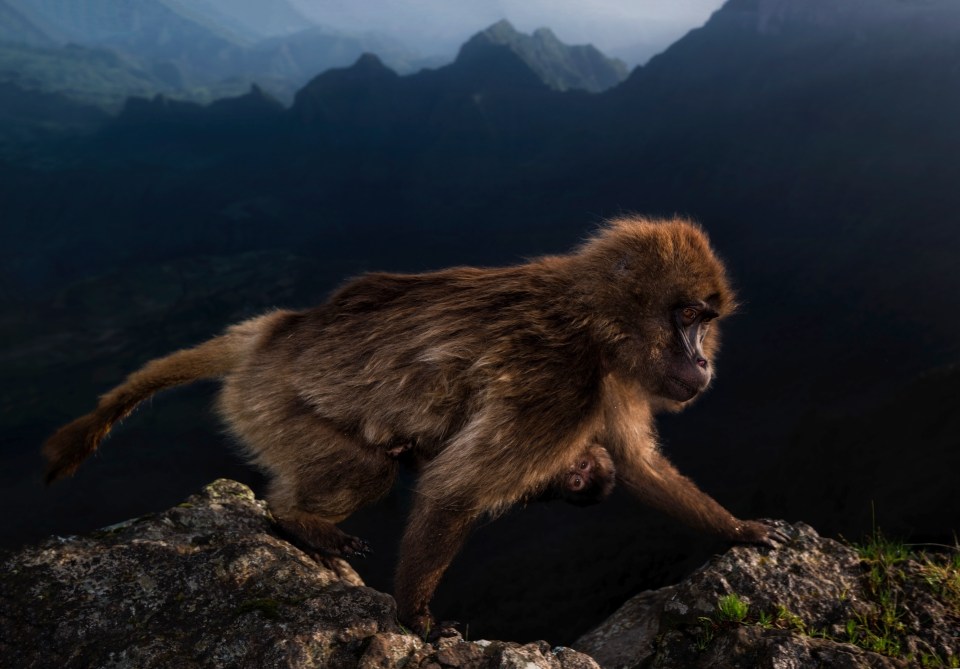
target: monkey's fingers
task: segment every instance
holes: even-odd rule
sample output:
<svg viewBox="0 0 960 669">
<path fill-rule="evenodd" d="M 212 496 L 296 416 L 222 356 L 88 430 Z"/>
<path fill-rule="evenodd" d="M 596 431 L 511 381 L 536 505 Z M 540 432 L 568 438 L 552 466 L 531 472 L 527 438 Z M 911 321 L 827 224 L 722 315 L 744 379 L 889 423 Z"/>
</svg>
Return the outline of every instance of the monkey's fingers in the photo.
<svg viewBox="0 0 960 669">
<path fill-rule="evenodd" d="M 761 545 L 771 548 L 775 548 L 782 544 L 789 542 L 791 538 L 787 532 L 772 521 L 766 519 L 761 521 L 743 521 L 738 530 L 735 540 L 741 543 L 747 543 Z"/>
<path fill-rule="evenodd" d="M 780 544 L 784 544 L 790 542 L 793 538 L 788 531 L 789 526 L 783 521 L 777 521 L 769 519 L 760 519 L 758 522 L 767 528 L 767 545 L 771 545 L 771 547 L 775 547 Z"/>
<path fill-rule="evenodd" d="M 778 528 L 773 528 L 768 538 L 773 541 L 777 543 L 782 544 L 789 542 L 792 538 L 786 533 Z"/>
</svg>

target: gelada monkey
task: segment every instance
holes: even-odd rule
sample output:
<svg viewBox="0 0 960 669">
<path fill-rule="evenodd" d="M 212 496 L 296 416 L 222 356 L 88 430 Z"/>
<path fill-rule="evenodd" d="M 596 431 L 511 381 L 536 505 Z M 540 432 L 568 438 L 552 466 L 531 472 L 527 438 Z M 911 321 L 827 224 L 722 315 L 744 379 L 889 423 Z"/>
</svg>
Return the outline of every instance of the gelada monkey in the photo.
<svg viewBox="0 0 960 669">
<path fill-rule="evenodd" d="M 370 550 L 365 542 L 338 529 L 335 524 L 388 492 L 400 466 L 391 450 L 408 442 L 421 465 L 411 515 L 402 539 L 394 589 L 401 621 L 420 633 L 453 633 L 435 626 L 428 606 L 442 576 L 476 520 L 545 493 L 593 443 L 602 446 L 613 459 L 618 480 L 645 502 L 687 524 L 734 541 L 773 545 L 785 537 L 765 522 L 737 519 L 677 470 L 658 449 L 653 417 L 657 412 L 680 410 L 710 385 L 718 342 L 717 321 L 734 309 L 734 298 L 722 265 L 699 226 L 685 221 L 626 218 L 610 222 L 573 252 L 503 268 L 456 268 L 415 275 L 372 273 L 346 283 L 321 306 L 301 311 L 278 310 L 238 324 L 206 343 L 151 361 L 101 398 L 96 410 L 59 429 L 44 445 L 48 482 L 71 475 L 113 426 L 158 390 L 204 378 L 222 378 L 217 411 L 252 460 L 271 476 L 266 498 L 281 530 L 319 555 L 357 556 Z"/>
</svg>

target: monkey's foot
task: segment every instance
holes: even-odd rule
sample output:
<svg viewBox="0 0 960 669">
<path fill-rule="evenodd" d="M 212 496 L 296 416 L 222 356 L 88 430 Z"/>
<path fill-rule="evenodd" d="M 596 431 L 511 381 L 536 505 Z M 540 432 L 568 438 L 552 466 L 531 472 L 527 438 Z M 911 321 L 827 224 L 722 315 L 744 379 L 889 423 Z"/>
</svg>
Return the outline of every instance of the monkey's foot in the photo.
<svg viewBox="0 0 960 669">
<path fill-rule="evenodd" d="M 342 544 L 336 549 L 342 557 L 366 557 L 372 554 L 373 550 L 368 542 L 355 536 L 344 534 Z"/>
<path fill-rule="evenodd" d="M 461 623 L 454 621 L 448 621 L 436 622 L 430 613 L 410 617 L 406 626 L 424 640 L 430 643 L 434 643 L 443 638 L 459 637 L 461 634 L 458 628 Z"/>
<path fill-rule="evenodd" d="M 460 623 L 456 621 L 441 621 L 433 626 L 430 632 L 426 637 L 426 641 L 433 643 L 443 638 L 462 637 L 461 633 L 459 629 Z"/>
<path fill-rule="evenodd" d="M 734 540 L 740 543 L 748 543 L 762 545 L 772 548 L 776 548 L 780 544 L 787 543 L 791 538 L 786 532 L 775 525 L 770 521 L 763 520 L 759 521 L 742 521 L 737 528 L 737 533 Z"/>
<path fill-rule="evenodd" d="M 372 547 L 363 539 L 344 533 L 331 523 L 318 520 L 310 522 L 288 520 L 283 518 L 277 518 L 273 526 L 280 537 L 288 541 L 316 559 L 318 555 L 332 557 L 365 557 L 373 553 Z"/>
</svg>

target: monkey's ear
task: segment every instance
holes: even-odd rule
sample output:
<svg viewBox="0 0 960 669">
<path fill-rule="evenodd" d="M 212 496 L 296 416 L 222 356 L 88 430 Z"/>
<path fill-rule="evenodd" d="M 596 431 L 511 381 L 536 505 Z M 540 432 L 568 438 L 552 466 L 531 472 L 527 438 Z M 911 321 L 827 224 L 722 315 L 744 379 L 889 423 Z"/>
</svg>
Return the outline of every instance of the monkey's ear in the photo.
<svg viewBox="0 0 960 669">
<path fill-rule="evenodd" d="M 616 273 L 620 274 L 624 274 L 628 273 L 630 269 L 630 265 L 627 256 L 620 256 L 616 261 L 614 265 L 614 269 Z"/>
</svg>

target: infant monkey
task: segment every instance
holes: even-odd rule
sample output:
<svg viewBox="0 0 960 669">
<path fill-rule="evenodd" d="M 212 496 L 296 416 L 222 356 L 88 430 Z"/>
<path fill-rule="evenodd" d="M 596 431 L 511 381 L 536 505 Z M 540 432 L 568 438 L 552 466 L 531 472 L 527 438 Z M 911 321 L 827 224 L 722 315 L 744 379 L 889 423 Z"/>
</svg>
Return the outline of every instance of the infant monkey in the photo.
<svg viewBox="0 0 960 669">
<path fill-rule="evenodd" d="M 558 499 L 577 506 L 586 506 L 596 504 L 607 498 L 614 488 L 616 473 L 613 461 L 608 451 L 598 444 L 590 444 L 574 460 L 567 469 L 556 476 L 541 493 L 529 496 L 525 501 L 544 501 Z M 409 441 L 401 444 L 394 445 L 387 451 L 390 456 L 400 459 L 406 459 L 413 446 Z M 418 464 L 414 459 L 409 463 L 416 468 Z"/>
<path fill-rule="evenodd" d="M 615 466 L 607 450 L 598 444 L 591 444 L 575 460 L 567 471 L 557 476 L 542 495 L 535 497 L 536 500 L 562 499 L 566 502 L 579 506 L 586 506 L 598 503 L 607 498 L 614 488 L 615 480 Z"/>
</svg>

